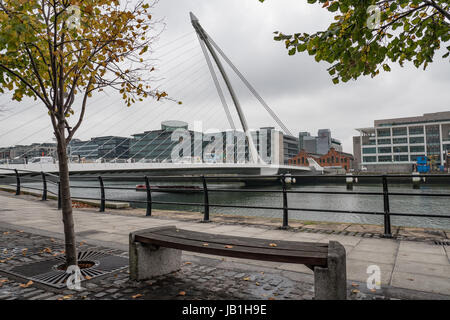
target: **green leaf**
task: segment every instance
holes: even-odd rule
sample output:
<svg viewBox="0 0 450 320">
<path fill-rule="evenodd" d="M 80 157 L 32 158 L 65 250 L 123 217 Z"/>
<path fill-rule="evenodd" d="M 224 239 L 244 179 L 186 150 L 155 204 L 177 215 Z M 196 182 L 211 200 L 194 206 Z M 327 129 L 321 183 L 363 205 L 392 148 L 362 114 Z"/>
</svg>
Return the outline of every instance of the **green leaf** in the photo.
<svg viewBox="0 0 450 320">
<path fill-rule="evenodd" d="M 333 12 L 337 11 L 339 8 L 339 3 L 336 1 L 334 2 L 328 7 L 328 11 Z"/>
</svg>

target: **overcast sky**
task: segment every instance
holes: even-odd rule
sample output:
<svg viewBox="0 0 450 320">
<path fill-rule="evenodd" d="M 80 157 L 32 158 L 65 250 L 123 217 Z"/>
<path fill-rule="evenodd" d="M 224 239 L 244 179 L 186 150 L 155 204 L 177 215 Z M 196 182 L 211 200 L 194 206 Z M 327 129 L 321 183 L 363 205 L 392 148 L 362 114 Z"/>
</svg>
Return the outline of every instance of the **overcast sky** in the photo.
<svg viewBox="0 0 450 320">
<path fill-rule="evenodd" d="M 158 19 L 164 18 L 166 27 L 152 51 L 158 71 L 155 75 L 162 79 L 154 84 L 166 90 L 171 97 L 183 101 L 182 106 L 169 102 L 146 101 L 128 108 L 121 102 L 120 95 L 113 92 L 95 95 L 91 100 L 86 120 L 76 137 L 86 139 L 96 136 L 114 135 L 127 136 L 136 133 L 159 128 L 162 120 L 186 120 L 192 128 L 194 121 L 202 121 L 205 129 L 211 128 L 224 129 L 230 127 L 217 94 L 197 39 L 190 22 L 189 11 L 194 12 L 205 29 L 278 115 L 295 136 L 300 131 L 310 131 L 314 136 L 319 128 L 330 128 L 334 137 L 343 140 L 345 152 L 352 152 L 352 136 L 357 134 L 355 128 L 372 126 L 375 119 L 422 115 L 424 113 L 450 110 L 450 64 L 440 59 L 442 53 L 438 54 L 427 70 L 417 69 L 409 64 L 402 68 L 394 65 L 390 73 L 382 73 L 374 79 L 367 77 L 344 84 L 333 85 L 326 70 L 328 63 L 316 63 L 314 58 L 305 53 L 289 56 L 283 44 L 273 40 L 273 32 L 278 30 L 285 33 L 296 32 L 312 32 L 325 29 L 332 20 L 332 15 L 318 5 L 307 4 L 306 0 L 267 0 L 262 4 L 257 0 L 161 0 L 153 11 L 153 16 Z M 0 104 L 3 111 L 0 115 L 0 146 L 38 142 L 51 141 L 52 132 L 50 123 L 43 106 L 37 102 L 26 100 L 20 103 L 9 102 L 7 94 L 0 97 Z M 233 74 L 227 69 L 238 94 L 250 127 L 272 126 L 276 124 Z M 233 119 L 238 126 L 238 119 L 233 108 Z M 228 106 L 233 106 L 228 97 Z"/>
</svg>

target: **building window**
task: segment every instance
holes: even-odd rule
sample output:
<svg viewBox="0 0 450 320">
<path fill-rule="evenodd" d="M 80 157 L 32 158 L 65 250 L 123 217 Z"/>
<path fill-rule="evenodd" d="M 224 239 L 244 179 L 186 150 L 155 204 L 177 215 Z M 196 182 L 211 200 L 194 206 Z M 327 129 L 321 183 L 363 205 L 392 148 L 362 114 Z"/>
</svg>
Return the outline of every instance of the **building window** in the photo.
<svg viewBox="0 0 450 320">
<path fill-rule="evenodd" d="M 374 147 L 370 148 L 363 148 L 363 154 L 375 154 L 376 152 L 376 148 Z"/>
<path fill-rule="evenodd" d="M 390 147 L 379 147 L 378 149 L 378 153 L 392 153 L 392 148 Z"/>
<path fill-rule="evenodd" d="M 393 144 L 403 144 L 408 143 L 408 142 L 407 138 L 394 138 L 393 140 Z"/>
<path fill-rule="evenodd" d="M 423 126 L 416 126 L 414 127 L 409 127 L 409 134 L 412 135 L 416 135 L 423 134 L 424 132 L 423 130 Z"/>
<path fill-rule="evenodd" d="M 382 137 L 392 136 L 391 135 L 391 133 L 389 128 L 387 129 L 377 129 L 377 136 Z"/>
<path fill-rule="evenodd" d="M 407 129 L 406 127 L 402 127 L 400 128 L 393 128 L 392 131 L 392 135 L 395 136 L 400 136 L 407 135 Z"/>
<path fill-rule="evenodd" d="M 411 153 L 416 152 L 424 152 L 425 150 L 424 146 L 410 146 L 410 151 Z"/>
<path fill-rule="evenodd" d="M 393 152 L 395 153 L 399 153 L 408 152 L 408 146 L 394 146 L 393 148 Z"/>
<path fill-rule="evenodd" d="M 394 161 L 399 162 L 407 162 L 409 160 L 408 157 L 409 159 L 408 155 L 394 155 Z"/>
<path fill-rule="evenodd" d="M 412 144 L 424 143 L 424 138 L 423 136 L 419 136 L 417 137 L 410 137 L 409 141 L 411 145 Z"/>
<path fill-rule="evenodd" d="M 392 162 L 392 156 L 379 156 L 378 158 L 378 162 Z"/>
<path fill-rule="evenodd" d="M 367 157 L 363 157 L 363 162 L 368 162 L 366 163 L 372 162 L 376 162 L 376 157 L 374 156 L 365 156 Z"/>
<path fill-rule="evenodd" d="M 378 139 L 378 145 L 380 145 L 391 144 L 391 140 L 390 138 L 388 139 Z"/>
</svg>

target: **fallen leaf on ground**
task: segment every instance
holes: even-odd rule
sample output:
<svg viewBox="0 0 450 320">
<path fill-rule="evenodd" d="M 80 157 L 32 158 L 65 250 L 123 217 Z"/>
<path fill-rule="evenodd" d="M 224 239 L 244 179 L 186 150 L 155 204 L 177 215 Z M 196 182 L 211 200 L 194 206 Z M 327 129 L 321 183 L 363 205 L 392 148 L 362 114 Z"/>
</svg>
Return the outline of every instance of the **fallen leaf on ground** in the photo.
<svg viewBox="0 0 450 320">
<path fill-rule="evenodd" d="M 208 243 L 204 243 L 203 246 L 208 246 L 209 244 Z"/>
<path fill-rule="evenodd" d="M 133 295 L 132 298 L 134 299 L 142 297 L 142 294 L 135 294 L 137 295 Z"/>
<path fill-rule="evenodd" d="M 23 288 L 27 288 L 33 284 L 33 280 L 32 282 L 31 280 L 25 284 L 20 284 L 19 286 Z"/>
<path fill-rule="evenodd" d="M 181 291 L 177 294 L 180 296 L 185 296 L 186 294 L 186 292 L 185 291 Z"/>
<path fill-rule="evenodd" d="M 88 275 L 87 276 L 86 274 L 85 279 L 88 280 L 92 279 L 92 277 Z"/>
<path fill-rule="evenodd" d="M 234 247 L 230 245 L 225 245 L 225 248 L 230 248 L 230 249 Z"/>
<path fill-rule="evenodd" d="M 193 263 L 189 262 L 185 262 L 185 265 L 191 265 Z"/>
<path fill-rule="evenodd" d="M 22 255 L 24 255 L 25 256 L 28 250 L 28 248 L 27 250 L 26 248 L 22 250 Z"/>
<path fill-rule="evenodd" d="M 277 244 L 273 243 L 270 243 L 269 246 L 273 247 L 277 247 Z"/>
<path fill-rule="evenodd" d="M 72 298 L 72 295 L 67 295 L 63 296 L 64 301 L 65 300 L 69 300 L 68 299 Z"/>
<path fill-rule="evenodd" d="M 53 251 L 51 249 L 47 247 L 48 248 L 45 248 L 42 252 L 46 253 L 50 253 Z"/>
<path fill-rule="evenodd" d="M 248 277 L 243 278 L 244 281 L 249 281 L 251 279 Z"/>
</svg>

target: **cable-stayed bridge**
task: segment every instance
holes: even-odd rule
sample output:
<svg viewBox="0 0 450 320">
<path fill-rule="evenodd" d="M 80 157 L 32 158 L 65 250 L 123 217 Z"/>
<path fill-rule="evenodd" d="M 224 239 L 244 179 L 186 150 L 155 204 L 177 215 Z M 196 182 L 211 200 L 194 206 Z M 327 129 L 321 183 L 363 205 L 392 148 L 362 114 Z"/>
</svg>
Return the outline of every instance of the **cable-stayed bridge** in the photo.
<svg viewBox="0 0 450 320">
<path fill-rule="evenodd" d="M 170 136 L 154 130 L 146 131 L 132 139 L 124 139 L 109 149 L 107 153 L 92 161 L 95 156 L 96 148 L 83 154 L 89 161 L 76 161 L 69 164 L 70 171 L 74 174 L 125 174 L 133 172 L 151 175 L 184 174 L 237 174 L 264 175 L 309 173 L 318 169 L 304 166 L 286 166 L 277 153 L 281 142 L 272 134 L 271 140 L 276 142 L 271 151 L 272 155 L 271 161 L 267 162 L 261 158 L 261 137 L 255 138 L 251 131 L 242 105 L 226 68 L 234 73 L 244 86 L 263 107 L 275 122 L 281 135 L 292 136 L 291 132 L 226 55 L 200 24 L 199 20 L 191 13 L 191 21 L 195 31 L 185 34 L 158 48 L 162 61 L 163 75 L 154 77 L 158 88 L 169 88 L 172 96 L 181 98 L 182 106 L 169 100 L 161 102 L 151 110 L 144 108 L 105 113 L 95 109 L 98 104 L 107 104 L 112 99 L 100 95 L 93 98 L 89 106 L 95 111 L 86 117 L 91 120 L 82 129 L 83 136 L 89 134 L 99 136 L 110 135 L 112 131 L 125 135 L 135 134 L 139 129 L 143 131 L 156 124 L 158 120 L 177 119 L 199 119 L 210 128 L 222 128 L 233 131 L 236 137 L 243 136 L 245 140 L 244 149 L 234 151 L 234 158 L 241 157 L 241 161 L 229 162 L 220 160 L 215 163 L 205 163 L 204 158 L 200 161 L 191 161 L 183 157 L 181 162 L 164 157 L 175 146 Z M 42 112 L 39 116 L 24 123 L 28 126 L 41 122 L 46 126 L 23 136 L 20 135 L 20 125 L 5 132 L 0 132 L 0 137 L 17 135 L 16 145 L 35 137 L 42 137 L 50 127 L 46 118 L 46 113 Z M 18 164 L 13 162 L 0 165 L 5 168 L 58 173 L 58 165 L 54 163 L 36 163 Z M 13 114 L 0 118 L 0 124 L 12 121 L 40 104 L 36 103 Z M 105 137 L 97 150 L 110 145 L 116 136 Z M 90 142 L 86 141 L 71 149 L 69 153 L 88 148 Z M 29 150 L 19 156 L 26 160 L 33 150 Z M 200 53 L 198 43 L 193 45 L 192 36 L 197 37 L 200 43 Z M 213 82 L 215 90 L 211 90 L 211 78 Z M 202 142 L 200 149 L 205 148 Z M 230 108 L 230 100 L 234 108 Z M 116 104 L 117 100 L 110 103 Z M 226 94 L 222 88 L 226 88 Z"/>
</svg>

